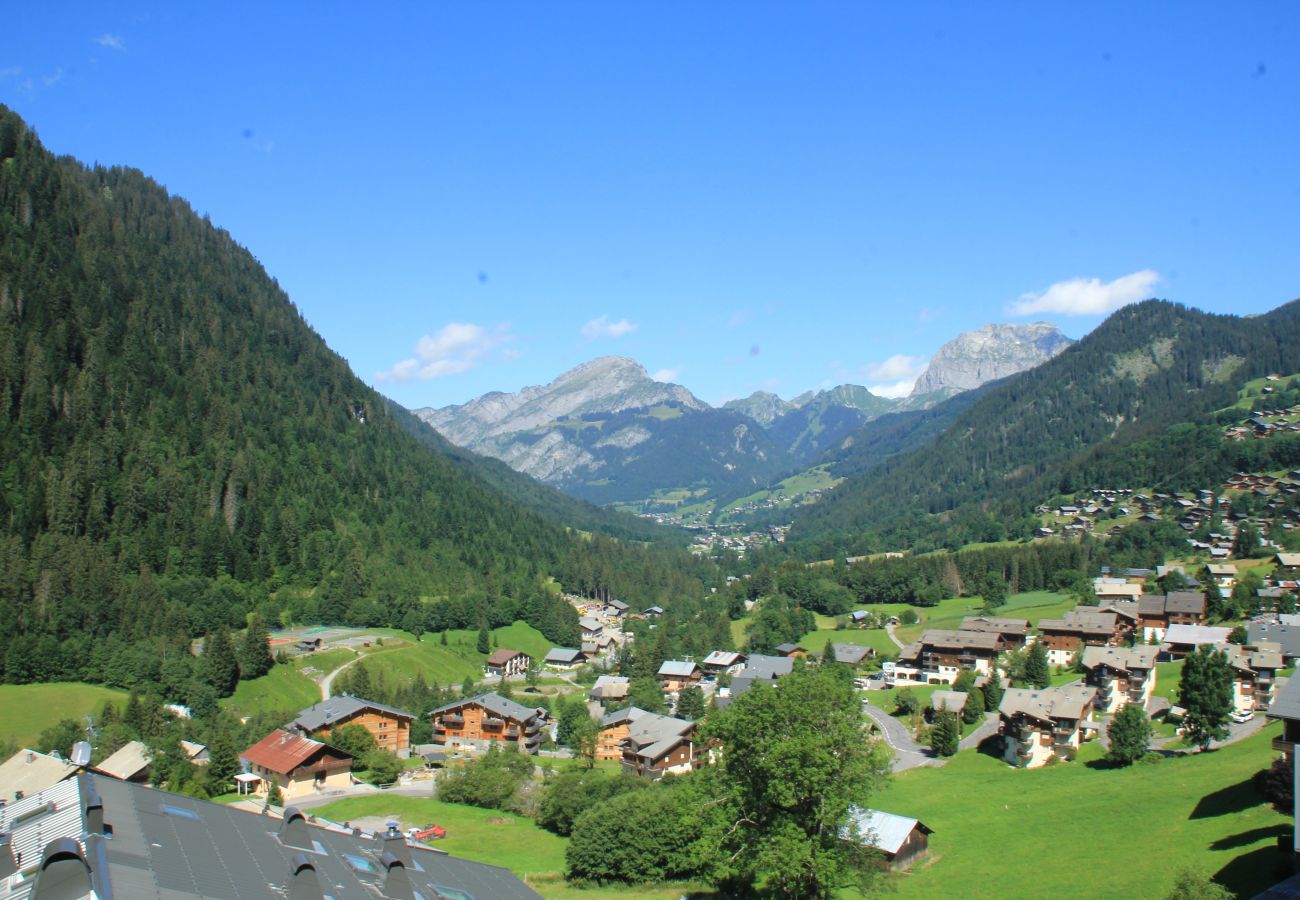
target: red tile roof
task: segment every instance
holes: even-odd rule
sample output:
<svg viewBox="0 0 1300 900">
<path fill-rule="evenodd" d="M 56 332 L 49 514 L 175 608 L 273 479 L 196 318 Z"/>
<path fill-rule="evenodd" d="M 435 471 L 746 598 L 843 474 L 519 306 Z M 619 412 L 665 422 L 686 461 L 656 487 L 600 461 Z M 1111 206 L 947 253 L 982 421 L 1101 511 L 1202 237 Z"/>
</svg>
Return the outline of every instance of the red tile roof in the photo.
<svg viewBox="0 0 1300 900">
<path fill-rule="evenodd" d="M 276 773 L 288 775 L 309 761 L 322 750 L 328 750 L 330 755 L 342 759 L 351 758 L 346 752 L 309 738 L 277 729 L 241 754 L 242 759 Z"/>
</svg>

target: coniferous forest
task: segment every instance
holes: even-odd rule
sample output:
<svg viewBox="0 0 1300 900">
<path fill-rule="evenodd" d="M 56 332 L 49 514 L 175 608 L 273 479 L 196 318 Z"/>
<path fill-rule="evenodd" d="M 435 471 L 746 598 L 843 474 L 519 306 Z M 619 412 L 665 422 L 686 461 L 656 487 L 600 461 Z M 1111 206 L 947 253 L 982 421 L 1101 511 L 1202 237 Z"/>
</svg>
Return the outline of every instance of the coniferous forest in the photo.
<svg viewBox="0 0 1300 900">
<path fill-rule="evenodd" d="M 50 155 L 20 117 L 0 106 L 0 549 L 0 674 L 9 682 L 72 679 L 128 686 L 157 683 L 161 659 L 220 627 L 241 628 L 254 610 L 267 621 L 401 626 L 422 630 L 528 621 L 557 643 L 577 640 L 574 610 L 545 587 L 551 579 L 573 592 L 607 591 L 639 604 L 702 592 L 715 578 L 712 564 L 692 559 L 672 539 L 654 544 L 613 539 L 650 536 L 646 525 L 560 496 L 449 445 L 361 382 L 315 333 L 253 255 L 136 169 L 93 167 Z"/>
</svg>

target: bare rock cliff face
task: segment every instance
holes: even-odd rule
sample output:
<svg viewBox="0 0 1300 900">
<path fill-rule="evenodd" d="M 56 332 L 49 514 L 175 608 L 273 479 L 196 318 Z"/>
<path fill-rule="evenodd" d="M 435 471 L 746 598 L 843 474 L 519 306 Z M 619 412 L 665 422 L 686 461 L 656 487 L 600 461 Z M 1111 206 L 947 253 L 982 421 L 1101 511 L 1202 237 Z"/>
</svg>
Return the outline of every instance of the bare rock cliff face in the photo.
<svg viewBox="0 0 1300 900">
<path fill-rule="evenodd" d="M 599 469 L 602 463 L 565 434 L 565 428 L 549 428 L 563 419 L 573 419 L 590 414 L 612 414 L 669 402 L 694 411 L 710 409 L 682 386 L 653 381 L 642 365 L 631 359 L 609 356 L 595 359 L 567 371 L 545 386 L 529 386 L 516 393 L 493 392 L 458 406 L 418 409 L 413 412 L 456 445 L 500 459 L 519 471 L 553 484 L 579 471 Z M 614 438 L 612 443 L 629 447 L 644 439 L 635 431 Z"/>
<path fill-rule="evenodd" d="M 929 395 L 940 399 L 1034 367 L 1052 358 L 1074 343 L 1052 324 L 1040 322 L 1029 324 L 989 324 L 975 331 L 964 333 L 941 347 L 917 381 L 908 399 L 908 406 Z"/>
</svg>

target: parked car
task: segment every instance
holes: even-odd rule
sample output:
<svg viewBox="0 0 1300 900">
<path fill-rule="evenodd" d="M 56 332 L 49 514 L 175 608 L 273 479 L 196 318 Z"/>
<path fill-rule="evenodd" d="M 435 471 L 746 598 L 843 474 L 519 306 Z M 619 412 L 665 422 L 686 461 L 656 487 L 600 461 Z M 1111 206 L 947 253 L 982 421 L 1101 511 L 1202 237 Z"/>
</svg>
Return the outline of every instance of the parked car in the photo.
<svg viewBox="0 0 1300 900">
<path fill-rule="evenodd" d="M 1254 718 L 1254 711 L 1238 711 L 1233 713 L 1231 717 L 1232 721 L 1239 724 L 1243 724 L 1250 721 Z"/>
</svg>

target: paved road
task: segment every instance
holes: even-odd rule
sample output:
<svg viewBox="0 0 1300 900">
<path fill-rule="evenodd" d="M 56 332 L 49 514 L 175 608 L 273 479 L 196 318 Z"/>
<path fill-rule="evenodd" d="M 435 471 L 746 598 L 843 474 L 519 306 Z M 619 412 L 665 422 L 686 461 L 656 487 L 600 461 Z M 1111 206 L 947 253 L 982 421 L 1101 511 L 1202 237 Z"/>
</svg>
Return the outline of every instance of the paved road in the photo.
<svg viewBox="0 0 1300 900">
<path fill-rule="evenodd" d="M 985 713 L 985 721 L 970 734 L 961 740 L 959 744 L 959 750 L 976 749 L 982 741 L 989 737 L 998 733 L 1000 725 L 1000 719 L 998 713 Z"/>
<path fill-rule="evenodd" d="M 321 693 L 321 699 L 326 700 L 330 698 L 330 694 L 332 684 L 336 677 L 346 669 L 359 661 L 363 656 L 360 654 L 327 674 L 320 680 L 319 685 Z"/>
<path fill-rule="evenodd" d="M 887 744 L 896 751 L 892 767 L 895 772 L 923 766 L 941 765 L 941 762 L 933 757 L 930 750 L 916 742 L 903 724 L 880 708 L 864 701 L 863 706 L 865 712 L 879 727 Z"/>
</svg>

